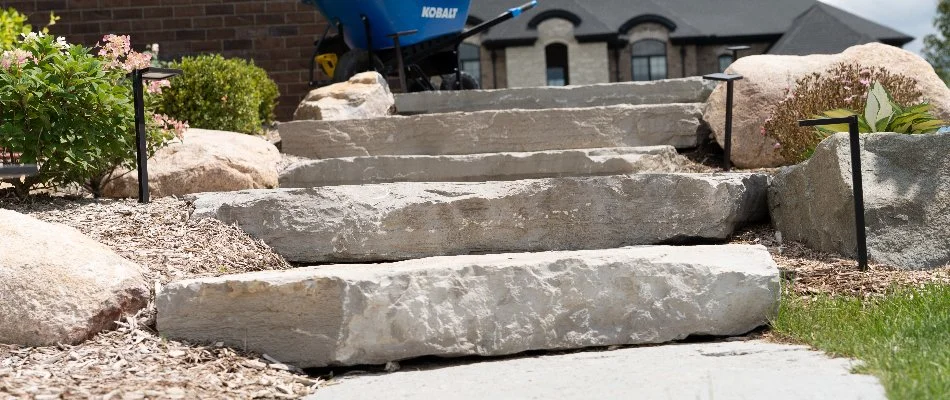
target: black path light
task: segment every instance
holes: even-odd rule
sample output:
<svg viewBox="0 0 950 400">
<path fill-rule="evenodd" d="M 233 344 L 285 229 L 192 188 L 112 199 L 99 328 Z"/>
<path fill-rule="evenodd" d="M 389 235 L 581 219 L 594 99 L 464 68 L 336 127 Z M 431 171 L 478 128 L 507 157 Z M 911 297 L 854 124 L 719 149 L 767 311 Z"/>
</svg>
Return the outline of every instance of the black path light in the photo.
<svg viewBox="0 0 950 400">
<path fill-rule="evenodd" d="M 868 259 L 866 237 L 865 214 L 862 173 L 860 153 L 859 130 L 858 119 L 856 115 L 842 118 L 828 118 L 805 120 L 798 121 L 801 127 L 808 127 L 841 124 L 849 124 L 849 136 L 852 170 L 853 193 L 855 213 L 855 221 L 858 263 L 860 271 L 868 271 Z"/>
<path fill-rule="evenodd" d="M 751 49 L 751 47 L 746 45 L 737 45 L 739 46 L 735 46 L 727 47 L 726 49 L 732 52 L 732 61 L 734 62 L 738 59 L 738 55 L 739 51 L 742 51 Z"/>
<path fill-rule="evenodd" d="M 703 79 L 717 81 L 723 81 L 727 83 L 726 104 L 725 127 L 725 138 L 723 146 L 724 154 L 723 167 L 725 171 L 731 171 L 731 148 L 733 111 L 734 81 L 743 79 L 742 75 L 721 73 L 716 73 L 703 76 Z"/>
<path fill-rule="evenodd" d="M 148 177 L 147 170 L 146 126 L 144 112 L 144 80 L 154 81 L 163 80 L 182 74 L 183 71 L 178 69 L 156 68 L 151 67 L 149 68 L 132 70 L 133 91 L 134 97 L 135 118 L 137 149 L 137 163 L 139 187 L 139 203 L 149 203 Z"/>
</svg>

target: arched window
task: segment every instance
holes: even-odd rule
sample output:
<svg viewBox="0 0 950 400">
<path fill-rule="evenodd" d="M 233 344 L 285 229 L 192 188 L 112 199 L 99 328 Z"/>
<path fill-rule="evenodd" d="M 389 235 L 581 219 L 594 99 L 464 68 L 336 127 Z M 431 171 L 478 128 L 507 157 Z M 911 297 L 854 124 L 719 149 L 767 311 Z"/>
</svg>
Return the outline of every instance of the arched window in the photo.
<svg viewBox="0 0 950 400">
<path fill-rule="evenodd" d="M 480 56 L 480 47 L 476 45 L 467 43 L 462 43 L 459 48 L 459 66 L 462 71 L 470 75 L 481 85 Z"/>
<path fill-rule="evenodd" d="M 564 44 L 558 43 L 554 43 L 545 47 L 546 73 L 548 86 L 565 86 L 570 84 L 569 80 L 568 57 L 568 47 Z"/>
<path fill-rule="evenodd" d="M 635 42 L 632 46 L 632 76 L 634 81 L 647 81 L 667 78 L 667 68 L 666 45 L 663 41 L 648 39 Z"/>
<path fill-rule="evenodd" d="M 721 55 L 718 57 L 719 67 L 719 72 L 725 72 L 726 68 L 730 65 L 731 65 L 734 60 L 732 55 Z"/>
</svg>

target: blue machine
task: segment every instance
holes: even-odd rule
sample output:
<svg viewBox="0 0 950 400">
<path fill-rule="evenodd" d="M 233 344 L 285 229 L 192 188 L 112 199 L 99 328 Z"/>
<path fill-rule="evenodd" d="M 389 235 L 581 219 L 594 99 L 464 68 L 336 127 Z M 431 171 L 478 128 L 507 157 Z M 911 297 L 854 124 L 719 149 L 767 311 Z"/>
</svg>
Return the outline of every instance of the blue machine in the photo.
<svg viewBox="0 0 950 400">
<path fill-rule="evenodd" d="M 317 41 L 310 68 L 312 86 L 344 81 L 359 72 L 375 70 L 385 75 L 398 72 L 404 91 L 435 90 L 429 78 L 434 75 L 443 75 L 443 89 L 477 89 L 477 82 L 460 71 L 458 64 L 458 46 L 467 38 L 483 32 L 492 27 L 515 17 L 538 5 L 537 0 L 510 9 L 493 19 L 465 31 L 472 0 L 302 0 L 303 3 L 315 6 L 330 22 L 324 35 Z M 330 82 L 313 80 L 318 65 L 331 78 Z M 336 27 L 336 35 L 329 35 L 331 27 Z"/>
</svg>

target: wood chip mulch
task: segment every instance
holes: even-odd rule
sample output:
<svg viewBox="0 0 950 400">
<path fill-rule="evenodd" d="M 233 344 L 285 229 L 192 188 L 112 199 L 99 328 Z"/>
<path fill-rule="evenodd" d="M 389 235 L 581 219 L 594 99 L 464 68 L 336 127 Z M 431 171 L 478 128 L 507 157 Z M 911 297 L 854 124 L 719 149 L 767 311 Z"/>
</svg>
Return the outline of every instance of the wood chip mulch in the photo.
<svg viewBox="0 0 950 400">
<path fill-rule="evenodd" d="M 939 283 L 950 284 L 950 266 L 926 271 L 904 270 L 881 264 L 871 264 L 868 271 L 859 271 L 856 261 L 837 255 L 812 250 L 800 243 L 782 241 L 771 226 L 763 225 L 748 228 L 733 238 L 732 243 L 760 244 L 766 246 L 781 270 L 785 288 L 796 295 L 803 296 L 825 295 L 863 297 L 881 296 L 898 287 L 919 286 L 931 283 Z"/>
<path fill-rule="evenodd" d="M 151 305 L 134 316 L 127 316 L 117 330 L 100 334 L 81 345 L 32 348 L 0 345 L 0 399 L 21 399 L 100 398 L 104 399 L 297 398 L 313 393 L 323 382 L 265 355 L 259 355 L 219 346 L 189 344 L 163 339 L 154 330 L 155 307 Z M 189 220 L 191 206 L 182 200 L 171 198 L 158 199 L 147 205 L 141 205 L 132 200 L 100 200 L 54 197 L 39 197 L 27 200 L 0 198 L 0 207 L 28 214 L 45 221 L 59 223 L 73 227 L 142 266 L 150 282 L 162 284 L 175 280 L 265 270 L 290 268 L 289 264 L 262 242 L 254 240 L 238 228 L 213 220 Z"/>
</svg>

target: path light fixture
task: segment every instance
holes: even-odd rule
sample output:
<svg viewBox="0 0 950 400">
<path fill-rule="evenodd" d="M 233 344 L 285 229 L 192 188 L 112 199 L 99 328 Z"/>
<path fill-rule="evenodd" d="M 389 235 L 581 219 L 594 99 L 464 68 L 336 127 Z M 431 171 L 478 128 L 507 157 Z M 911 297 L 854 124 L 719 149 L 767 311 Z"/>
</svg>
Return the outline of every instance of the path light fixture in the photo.
<svg viewBox="0 0 950 400">
<path fill-rule="evenodd" d="M 704 80 L 722 81 L 726 82 L 727 86 L 726 103 L 725 128 L 725 138 L 723 146 L 724 154 L 723 167 L 726 172 L 731 171 L 731 152 L 733 108 L 734 86 L 734 81 L 743 79 L 742 75 L 721 73 L 716 73 L 703 76 Z"/>
<path fill-rule="evenodd" d="M 868 271 L 868 263 L 863 186 L 860 150 L 858 117 L 853 115 L 842 118 L 824 118 L 799 121 L 799 126 L 808 127 L 842 124 L 848 124 L 851 159 L 854 206 L 858 263 L 861 271 Z"/>
<path fill-rule="evenodd" d="M 136 134 L 137 148 L 137 164 L 139 188 L 139 202 L 144 204 L 149 202 L 148 176 L 147 171 L 146 125 L 144 113 L 144 87 L 143 80 L 155 81 L 168 79 L 181 74 L 184 71 L 177 69 L 158 68 L 148 67 L 150 68 L 132 70 L 131 74 L 133 83 Z"/>
</svg>

